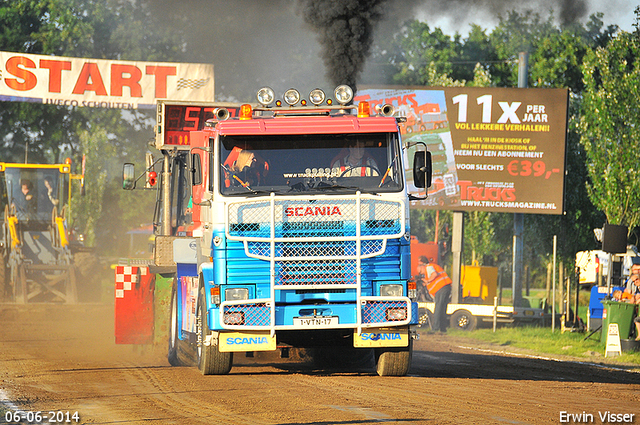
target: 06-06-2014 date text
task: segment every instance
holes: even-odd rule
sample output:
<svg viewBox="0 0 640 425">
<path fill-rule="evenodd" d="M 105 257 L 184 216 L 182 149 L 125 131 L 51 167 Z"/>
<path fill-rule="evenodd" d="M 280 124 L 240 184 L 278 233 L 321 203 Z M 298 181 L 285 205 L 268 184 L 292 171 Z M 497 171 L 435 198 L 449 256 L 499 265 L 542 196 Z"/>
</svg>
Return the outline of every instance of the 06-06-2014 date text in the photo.
<svg viewBox="0 0 640 425">
<path fill-rule="evenodd" d="M 4 418 L 6 423 L 30 423 L 39 424 L 62 423 L 78 423 L 80 420 L 80 416 L 78 412 L 62 411 L 7 411 Z"/>
</svg>

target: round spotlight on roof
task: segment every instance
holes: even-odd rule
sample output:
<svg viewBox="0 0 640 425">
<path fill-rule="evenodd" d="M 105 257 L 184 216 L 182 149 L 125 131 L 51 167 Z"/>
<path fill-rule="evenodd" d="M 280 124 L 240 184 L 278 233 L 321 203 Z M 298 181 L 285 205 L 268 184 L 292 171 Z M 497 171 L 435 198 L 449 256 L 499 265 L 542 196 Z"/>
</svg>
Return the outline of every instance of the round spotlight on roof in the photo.
<svg viewBox="0 0 640 425">
<path fill-rule="evenodd" d="M 322 104 L 324 102 L 325 98 L 325 94 L 322 90 L 317 88 L 317 89 L 312 90 L 309 95 L 309 100 L 310 98 L 311 103 L 317 106 Z"/>
<path fill-rule="evenodd" d="M 288 90 L 284 93 L 284 100 L 288 105 L 293 106 L 297 104 L 300 100 L 300 92 L 293 88 Z"/>
<path fill-rule="evenodd" d="M 274 101 L 275 97 L 274 91 L 269 87 L 262 87 L 257 93 L 257 99 L 260 104 L 266 107 Z"/>
<path fill-rule="evenodd" d="M 345 85 L 340 85 L 335 89 L 334 93 L 336 101 L 341 104 L 344 105 L 348 104 L 353 98 L 353 90 L 349 86 Z"/>
</svg>

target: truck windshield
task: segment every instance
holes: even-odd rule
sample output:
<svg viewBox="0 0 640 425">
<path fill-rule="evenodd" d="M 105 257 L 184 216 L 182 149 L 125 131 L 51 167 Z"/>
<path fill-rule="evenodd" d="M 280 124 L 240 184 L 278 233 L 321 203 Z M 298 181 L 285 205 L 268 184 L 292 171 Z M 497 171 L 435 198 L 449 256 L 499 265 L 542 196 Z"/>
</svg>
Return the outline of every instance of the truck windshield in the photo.
<svg viewBox="0 0 640 425">
<path fill-rule="evenodd" d="M 362 133 L 358 134 L 334 134 L 247 136 L 220 136 L 221 175 L 220 190 L 223 195 L 239 195 L 277 193 L 298 194 L 312 192 L 339 193 L 354 193 L 358 190 L 365 193 L 396 192 L 403 189 L 401 162 L 397 133 Z"/>
</svg>

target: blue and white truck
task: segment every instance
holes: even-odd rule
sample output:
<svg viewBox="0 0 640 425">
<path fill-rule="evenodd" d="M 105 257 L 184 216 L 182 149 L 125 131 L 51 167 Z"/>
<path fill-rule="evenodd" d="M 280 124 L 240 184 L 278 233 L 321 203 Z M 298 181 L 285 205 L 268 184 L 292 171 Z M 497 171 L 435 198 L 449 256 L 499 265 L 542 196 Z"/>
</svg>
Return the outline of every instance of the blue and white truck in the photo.
<svg viewBox="0 0 640 425">
<path fill-rule="evenodd" d="M 188 363 L 180 353 L 193 348 L 198 366 L 202 374 L 226 374 L 232 369 L 233 353 L 282 350 L 301 347 L 316 349 L 344 347 L 346 353 L 373 353 L 379 375 L 403 376 L 408 372 L 418 317 L 415 283 L 410 280 L 409 199 L 405 179 L 406 155 L 391 105 L 372 110 L 367 102 L 351 105 L 353 94 L 348 86 L 339 86 L 330 100 L 321 89 L 312 91 L 306 100 L 293 88 L 278 101 L 269 87 L 258 91 L 258 105 L 243 105 L 237 110 L 217 108 L 202 130 L 189 132 L 188 153 L 183 166 L 185 178 L 173 178 L 174 184 L 164 184 L 166 195 L 158 213 L 169 218 L 181 207 L 190 216 L 182 231 L 175 232 L 176 220 L 166 225 L 175 231 L 164 239 L 171 241 L 175 271 L 170 310 L 169 362 L 174 366 Z M 425 148 L 412 157 L 414 186 L 429 186 L 431 157 Z M 184 200 L 178 209 L 169 202 L 174 198 Z M 125 175 L 130 186 L 133 173 L 129 170 Z M 163 170 L 163 179 L 170 181 L 173 177 Z M 164 149 L 175 158 L 177 149 Z M 182 181 L 189 181 L 189 187 L 180 187 Z"/>
</svg>

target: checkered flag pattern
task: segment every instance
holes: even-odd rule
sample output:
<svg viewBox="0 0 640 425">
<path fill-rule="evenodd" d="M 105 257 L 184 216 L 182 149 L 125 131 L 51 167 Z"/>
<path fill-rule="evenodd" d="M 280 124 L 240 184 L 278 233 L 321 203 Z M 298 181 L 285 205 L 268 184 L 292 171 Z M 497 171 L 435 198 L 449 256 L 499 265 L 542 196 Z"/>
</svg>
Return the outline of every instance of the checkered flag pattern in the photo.
<svg viewBox="0 0 640 425">
<path fill-rule="evenodd" d="M 130 291 L 132 288 L 132 284 L 136 284 L 138 280 L 138 268 L 141 276 L 146 276 L 148 272 L 148 267 L 126 266 L 116 266 L 115 275 L 115 298 L 124 298 L 125 295 L 125 291 Z"/>
<path fill-rule="evenodd" d="M 179 78 L 177 85 L 177 90 L 186 89 L 190 89 L 194 90 L 199 89 L 205 86 L 209 82 L 210 78 L 202 79 L 195 79 Z"/>
</svg>

